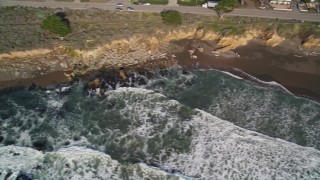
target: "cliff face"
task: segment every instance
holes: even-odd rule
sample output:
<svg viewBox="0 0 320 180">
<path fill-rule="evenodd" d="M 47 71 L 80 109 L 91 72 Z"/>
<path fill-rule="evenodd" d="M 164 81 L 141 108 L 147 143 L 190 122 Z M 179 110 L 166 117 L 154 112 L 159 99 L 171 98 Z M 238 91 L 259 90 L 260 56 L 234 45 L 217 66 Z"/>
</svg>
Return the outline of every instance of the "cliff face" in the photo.
<svg viewBox="0 0 320 180">
<path fill-rule="evenodd" d="M 59 70 L 65 71 L 67 76 L 71 78 L 77 75 L 83 75 L 89 72 L 101 69 L 117 69 L 120 67 L 130 67 L 134 68 L 141 67 L 168 66 L 175 63 L 174 53 L 169 48 L 170 42 L 186 39 L 194 39 L 206 41 L 210 41 L 215 40 L 220 48 L 215 51 L 219 53 L 237 48 L 237 47 L 246 45 L 250 40 L 257 39 L 262 40 L 265 44 L 273 47 L 282 43 L 286 39 L 275 33 L 269 33 L 266 37 L 266 33 L 260 30 L 252 29 L 248 30 L 242 35 L 222 36 L 215 32 L 196 28 L 176 28 L 175 30 L 167 31 L 157 31 L 151 34 L 137 34 L 133 36 L 129 36 L 115 40 L 90 50 L 73 49 L 66 46 L 57 46 L 52 49 L 42 49 L 19 52 L 4 53 L 0 55 L 0 62 L 2 66 L 2 72 L 6 74 L 7 80 L 18 78 L 29 78 L 49 72 Z M 308 47 L 320 46 L 319 37 L 311 36 L 301 45 Z"/>
<path fill-rule="evenodd" d="M 304 40 L 303 45 L 303 47 L 309 48 L 312 47 L 320 47 L 320 36 L 312 35 L 308 37 Z"/>
</svg>

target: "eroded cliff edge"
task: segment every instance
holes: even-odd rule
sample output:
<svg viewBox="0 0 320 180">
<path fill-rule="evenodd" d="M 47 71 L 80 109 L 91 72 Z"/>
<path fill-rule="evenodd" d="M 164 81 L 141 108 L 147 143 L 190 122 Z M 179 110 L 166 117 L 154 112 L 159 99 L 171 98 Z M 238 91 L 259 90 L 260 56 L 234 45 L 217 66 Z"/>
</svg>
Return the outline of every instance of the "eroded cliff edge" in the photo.
<svg viewBox="0 0 320 180">
<path fill-rule="evenodd" d="M 209 42 L 210 46 L 205 48 L 200 46 L 197 47 L 199 51 L 217 56 L 229 51 L 245 45 L 252 40 L 256 40 L 268 46 L 275 47 L 281 45 L 296 48 L 299 54 L 308 56 L 320 53 L 320 29 L 318 24 L 293 21 L 286 21 L 236 17 L 221 20 L 214 17 L 187 14 L 183 15 L 183 25 L 175 26 L 164 24 L 161 19 L 159 13 L 141 13 L 113 12 L 95 9 L 83 10 L 27 8 L 23 7 L 6 7 L 0 9 L 0 28 L 1 38 L 0 49 L 1 81 L 23 78 L 32 78 L 56 71 L 63 71 L 69 79 L 87 74 L 93 71 L 108 69 L 116 69 L 120 67 L 131 68 L 147 68 L 172 66 L 177 60 L 175 54 L 184 50 L 172 42 L 186 39 L 200 41 Z M 40 24 L 45 16 L 57 13 L 64 12 L 71 23 L 72 33 L 64 37 L 51 34 L 41 29 Z M 189 50 L 191 57 L 193 49 Z"/>
</svg>

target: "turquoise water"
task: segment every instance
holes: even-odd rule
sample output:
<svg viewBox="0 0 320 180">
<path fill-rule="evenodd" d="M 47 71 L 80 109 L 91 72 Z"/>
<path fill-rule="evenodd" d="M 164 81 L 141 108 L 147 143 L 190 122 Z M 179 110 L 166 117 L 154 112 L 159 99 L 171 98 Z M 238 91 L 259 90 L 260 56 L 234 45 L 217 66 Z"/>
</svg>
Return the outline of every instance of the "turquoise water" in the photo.
<svg viewBox="0 0 320 180">
<path fill-rule="evenodd" d="M 34 162 L 34 166 L 40 163 L 43 168 L 35 169 L 25 166 L 17 167 L 10 165 L 14 173 L 12 179 L 21 170 L 33 173 L 39 179 L 54 179 L 55 176 L 67 179 L 95 179 L 87 174 L 96 171 L 96 179 L 103 179 L 106 172 L 100 172 L 102 167 L 108 169 L 109 179 L 141 179 L 145 177 L 153 177 L 185 179 L 216 179 L 263 178 L 307 179 L 320 177 L 320 131 L 320 104 L 307 99 L 296 97 L 272 83 L 263 87 L 215 70 L 196 70 L 188 72 L 177 68 L 151 72 L 132 73 L 127 83 L 100 74 L 99 78 L 104 79 L 103 87 L 108 89 L 105 96 L 100 96 L 99 89 L 87 91 L 85 81 L 70 85 L 62 84 L 58 86 L 32 90 L 21 88 L 0 91 L 0 144 L 0 159 L 6 159 L 0 165 L 0 171 L 6 172 L 12 157 L 5 153 L 10 148 L 17 149 L 21 154 L 36 151 L 28 148 L 29 147 L 46 152 L 43 156 L 36 153 L 23 163 Z M 84 154 L 90 159 L 103 158 L 106 162 L 86 161 L 81 165 L 81 157 L 71 156 L 72 152 Z M 78 170 L 79 162 L 82 168 L 90 166 L 88 172 Z M 61 169 L 69 169 L 70 173 L 66 175 L 61 174 Z M 115 164 L 107 167 L 109 161 Z M 47 169 L 54 165 L 57 169 Z M 144 172 L 137 177 L 138 171 Z M 124 168 L 125 172 L 118 169 Z M 63 165 L 68 162 L 68 166 Z"/>
</svg>

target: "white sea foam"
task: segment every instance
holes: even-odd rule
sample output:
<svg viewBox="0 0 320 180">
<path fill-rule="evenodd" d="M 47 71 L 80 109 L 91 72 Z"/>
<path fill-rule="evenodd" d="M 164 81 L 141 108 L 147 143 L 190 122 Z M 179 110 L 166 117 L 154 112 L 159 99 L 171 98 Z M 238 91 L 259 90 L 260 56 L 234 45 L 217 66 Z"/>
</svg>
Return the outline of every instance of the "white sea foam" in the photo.
<svg viewBox="0 0 320 180">
<path fill-rule="evenodd" d="M 219 71 L 225 74 L 235 78 L 238 79 L 244 79 L 231 73 L 226 71 Z"/>
<path fill-rule="evenodd" d="M 310 179 L 320 177 L 319 171 L 320 169 L 320 152 L 312 148 L 304 147 L 282 140 L 270 137 L 238 127 L 229 122 L 220 119 L 198 109 L 200 113 L 191 120 L 190 124 L 194 129 L 194 133 L 190 153 L 180 154 L 175 154 L 171 155 L 169 160 L 164 163 L 165 165 L 182 171 L 186 175 L 203 179 L 241 179 L 246 177 L 250 179 L 252 178 L 265 179 L 294 179 L 299 177 L 303 179 Z"/>
<path fill-rule="evenodd" d="M 57 93 L 64 93 L 69 91 L 70 89 L 70 87 L 66 86 L 64 87 L 62 87 L 55 90 Z"/>
<path fill-rule="evenodd" d="M 120 88 L 113 91 L 109 91 L 105 100 L 101 101 L 102 104 L 113 100 L 125 102 L 125 106 L 119 107 L 121 116 L 128 118 L 132 124 L 125 132 L 113 131 L 113 135 L 118 133 L 118 138 L 130 138 L 127 143 L 120 147 L 130 150 L 143 152 L 147 159 L 158 160 L 160 167 L 164 169 L 174 169 L 186 176 L 198 179 L 242 179 L 247 177 L 254 179 L 296 179 L 302 177 L 306 179 L 319 178 L 320 166 L 320 152 L 312 148 L 303 147 L 286 141 L 269 137 L 252 131 L 246 130 L 203 111 L 195 110 L 190 119 L 181 119 L 180 111 L 183 105 L 174 100 L 170 100 L 163 95 L 150 90 L 135 88 Z M 124 168 L 134 173 L 130 176 L 140 179 L 139 167 L 143 172 L 143 177 L 169 175 L 158 169 L 154 169 L 140 163 L 134 165 L 124 166 L 113 160 L 109 156 L 99 152 L 78 147 L 70 147 L 56 152 L 48 153 L 40 157 L 40 161 L 33 160 L 32 153 L 27 161 L 31 160 L 27 167 L 32 167 L 39 162 L 47 161 L 45 168 L 39 176 L 53 179 L 61 176 L 70 179 L 100 179 L 121 179 L 119 169 Z M 180 138 L 181 132 L 191 131 L 191 146 L 185 151 L 177 149 L 171 144 L 163 148 L 157 156 L 152 156 L 148 149 L 148 140 L 157 135 L 161 138 L 160 145 L 168 134 L 173 128 L 177 131 L 173 138 Z M 57 132 L 58 138 L 47 137 L 50 142 L 57 140 L 71 140 L 71 133 L 64 121 L 54 121 Z M 311 120 L 317 116 L 316 108 L 309 114 L 304 109 L 312 108 L 312 106 L 306 106 L 301 109 L 303 117 L 305 116 Z M 7 152 L 7 147 L 0 147 L 0 158 L 7 158 L 5 162 L 10 161 L 13 157 L 1 152 Z M 21 170 L 35 172 L 35 170 L 26 169 L 27 165 L 20 167 L 9 166 L 16 174 Z M 90 145 L 89 140 L 82 136 L 80 141 L 71 143 L 71 145 Z M 273 104 L 268 99 L 262 102 L 262 108 L 267 108 Z M 0 162 L 0 169 L 4 172 L 9 164 Z M 28 117 L 29 111 L 23 112 L 16 118 Z M 291 116 L 287 111 L 282 114 L 284 121 Z M 241 103 L 244 96 L 240 94 L 236 100 Z M 133 143 L 137 148 L 129 148 L 129 143 Z M 178 146 L 183 142 L 170 141 Z M 23 133 L 22 139 L 28 138 Z M 95 163 L 99 164 L 94 168 Z M 20 163 L 24 163 L 23 158 Z M 83 116 L 74 116 L 78 118 Z M 79 124 L 83 121 L 80 119 Z"/>
<path fill-rule="evenodd" d="M 10 176 L 8 180 L 12 180 L 17 178 L 16 177 L 19 172 L 19 171 L 30 172 L 30 170 L 38 164 L 41 159 L 43 159 L 44 155 L 41 152 L 31 149 L 32 148 L 13 146 L 6 146 L 4 147 L 0 147 L 0 179 L 4 179 L 4 178 L 7 174 L 7 173 L 11 172 L 14 173 Z"/>
<path fill-rule="evenodd" d="M 9 176 L 8 180 L 15 180 L 20 171 L 33 174 L 35 179 L 45 179 L 49 180 L 62 179 L 69 179 L 76 180 L 80 179 L 84 180 L 101 179 L 121 179 L 125 178 L 134 179 L 142 179 L 146 178 L 159 179 L 183 179 L 177 176 L 171 175 L 154 167 L 150 167 L 145 164 L 141 163 L 130 165 L 122 165 L 117 161 L 112 159 L 110 156 L 98 151 L 81 147 L 76 147 L 62 148 L 56 152 L 42 153 L 27 147 L 9 146 L 4 147 L 0 147 L 0 173 L 0 179 L 4 179 L 8 172 L 12 172 L 12 176 Z"/>
<path fill-rule="evenodd" d="M 62 107 L 64 102 L 62 101 L 51 99 L 50 99 L 46 102 L 48 102 L 48 107 L 55 108 L 61 108 Z"/>
<path fill-rule="evenodd" d="M 270 179 L 274 178 L 279 179 L 294 179 L 298 177 L 303 177 L 307 179 L 319 177 L 320 163 L 320 152 L 313 148 L 304 147 L 282 140 L 270 137 L 238 127 L 227 121 L 222 120 L 198 109 L 198 114 L 189 121 L 180 122 L 180 125 L 185 129 L 192 127 L 192 138 L 191 149 L 189 153 L 174 153 L 170 155 L 169 159 L 162 162 L 163 167 L 167 167 L 179 170 L 185 175 L 202 179 L 240 179 L 246 177 L 256 179 L 254 178 Z M 157 104 L 156 106 L 162 108 L 167 107 L 168 100 L 155 101 L 154 97 L 163 97 L 162 94 L 153 93 L 152 91 L 132 88 L 120 88 L 115 92 L 125 92 L 143 95 L 143 101 L 149 101 Z M 148 118 L 141 112 L 143 111 L 161 116 L 161 110 L 144 105 L 141 101 L 131 104 L 136 114 L 136 119 L 143 119 Z M 178 122 L 175 117 L 170 117 L 167 127 Z M 146 128 L 134 129 L 135 132 L 145 131 Z M 150 132 L 145 132 L 142 134 L 147 134 Z M 153 127 L 153 124 L 148 125 Z"/>
</svg>

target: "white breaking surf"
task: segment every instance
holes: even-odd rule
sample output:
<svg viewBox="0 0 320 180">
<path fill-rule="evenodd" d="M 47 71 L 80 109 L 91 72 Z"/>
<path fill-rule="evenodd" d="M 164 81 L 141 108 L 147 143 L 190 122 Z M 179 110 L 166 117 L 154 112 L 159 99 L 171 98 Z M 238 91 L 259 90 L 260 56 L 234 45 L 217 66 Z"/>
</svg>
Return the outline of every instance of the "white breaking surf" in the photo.
<svg viewBox="0 0 320 180">
<path fill-rule="evenodd" d="M 238 127 L 229 122 L 222 120 L 199 109 L 200 113 L 192 119 L 189 125 L 195 129 L 191 147 L 191 152 L 184 154 L 173 154 L 164 165 L 181 170 L 186 175 L 203 179 L 259 179 L 316 179 L 320 177 L 320 152 L 314 148 L 304 147 L 277 138 L 273 138 L 251 131 Z"/>
<path fill-rule="evenodd" d="M 158 162 L 160 167 L 164 169 L 175 170 L 185 176 L 197 179 L 315 179 L 320 178 L 320 151 L 313 148 L 304 147 L 282 140 L 266 136 L 259 133 L 241 128 L 227 121 L 218 118 L 206 112 L 196 109 L 189 109 L 177 101 L 168 99 L 163 95 L 150 90 L 135 88 L 121 88 L 108 92 L 107 98 L 99 102 L 103 111 L 107 113 L 103 108 L 106 103 L 124 101 L 115 109 L 121 113 L 121 117 L 108 124 L 117 123 L 123 117 L 127 118 L 131 124 L 128 128 L 118 133 L 117 137 L 107 141 L 116 141 L 120 146 L 107 146 L 106 149 L 116 147 L 120 150 L 126 150 L 127 155 L 144 154 L 144 160 L 154 160 Z M 0 147 L 0 180 L 10 171 L 14 172 L 8 179 L 15 179 L 19 171 L 30 172 L 38 179 L 139 179 L 147 178 L 154 179 L 183 179 L 181 177 L 170 174 L 142 163 L 130 164 L 122 164 L 103 153 L 82 147 L 72 147 L 77 144 L 70 143 L 70 147 L 43 154 L 38 151 L 26 147 L 8 146 Z M 70 129 L 61 124 L 59 135 Z M 180 136 L 190 134 L 189 140 Z M 136 150 L 138 153 L 129 153 Z M 182 141 L 173 141 L 178 139 Z"/>
<path fill-rule="evenodd" d="M 218 118 L 206 112 L 197 109 L 197 115 L 194 115 L 190 121 L 185 121 L 180 123 L 181 128 L 185 131 L 192 128 L 192 140 L 189 153 L 174 153 L 166 160 L 162 162 L 162 166 L 177 170 L 187 176 L 203 179 L 240 179 L 244 178 L 253 179 L 257 178 L 260 179 L 312 179 L 320 177 L 320 151 L 313 148 L 303 147 L 293 143 L 276 138 L 272 138 L 259 133 L 241 128 L 227 121 Z M 172 100 L 167 100 L 160 102 L 155 102 L 159 108 L 151 109 L 144 103 L 147 99 L 151 100 L 155 97 L 163 97 L 163 95 L 152 91 L 133 88 L 120 88 L 112 93 L 118 94 L 121 93 L 132 93 L 143 99 L 127 105 L 126 108 L 135 109 L 140 118 L 135 118 L 146 121 L 146 113 L 160 116 L 164 116 L 160 107 L 170 107 L 170 104 L 176 104 L 178 109 L 181 106 L 179 102 Z M 149 127 L 135 129 L 140 133 L 146 135 L 146 129 L 152 129 Z M 167 124 L 171 126 L 176 119 L 171 119 Z"/>
<path fill-rule="evenodd" d="M 81 147 L 75 147 L 63 148 L 56 152 L 42 153 L 27 147 L 9 146 L 0 147 L 0 180 L 4 179 L 9 172 L 13 172 L 12 173 L 7 180 L 14 180 L 20 172 L 32 173 L 34 179 L 41 179 L 52 180 L 61 179 L 76 180 L 113 179 L 142 179 L 146 178 L 157 179 L 163 179 L 178 180 L 183 178 L 169 174 L 154 167 L 150 167 L 145 164 L 141 163 L 130 165 L 124 165 L 113 159 L 108 155 L 98 151 Z"/>
</svg>

